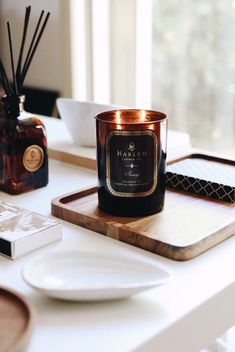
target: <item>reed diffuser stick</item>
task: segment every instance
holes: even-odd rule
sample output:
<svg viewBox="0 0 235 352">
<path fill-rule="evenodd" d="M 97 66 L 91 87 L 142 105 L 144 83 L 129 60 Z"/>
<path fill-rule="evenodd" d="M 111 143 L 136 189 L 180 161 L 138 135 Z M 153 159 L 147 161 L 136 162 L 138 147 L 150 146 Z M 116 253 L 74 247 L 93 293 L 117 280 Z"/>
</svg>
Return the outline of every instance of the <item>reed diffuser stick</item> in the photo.
<svg viewBox="0 0 235 352">
<path fill-rule="evenodd" d="M 6 72 L 3 64 L 1 58 L 0 61 L 0 77 L 1 83 L 5 92 L 7 95 L 11 95 L 12 93 L 11 88 Z"/>
<path fill-rule="evenodd" d="M 13 85 L 13 91 L 16 96 L 18 95 L 18 92 L 16 78 L 14 66 L 14 59 L 12 46 L 11 31 L 10 24 L 11 23 L 7 22 L 8 36 L 8 37 L 10 52 L 11 63 L 12 75 L 14 87 Z"/>
<path fill-rule="evenodd" d="M 50 15 L 50 13 L 48 12 L 45 19 L 43 23 L 40 31 L 36 40 L 35 45 L 33 42 L 34 40 L 34 36 L 36 39 L 36 33 L 37 35 L 38 28 L 36 28 L 33 39 L 31 43 L 32 48 L 30 53 L 28 59 L 26 58 L 25 62 L 24 67 L 21 74 L 21 78 L 19 82 L 20 89 L 21 89 L 25 79 L 27 73 L 30 66 L 36 50 L 41 38 L 48 20 Z M 41 15 L 42 17 L 42 12 Z M 34 46 L 32 45 L 34 44 Z M 40 25 L 40 22 L 39 23 Z"/>
<path fill-rule="evenodd" d="M 29 21 L 31 9 L 31 6 L 30 6 L 26 7 L 26 9 L 24 23 L 23 32 L 21 44 L 20 50 L 17 67 L 16 74 L 16 78 L 19 83 L 19 77 L 21 72 L 22 62 L 23 54 L 26 38 Z"/>
<path fill-rule="evenodd" d="M 28 62 L 30 55 L 32 51 L 33 46 L 38 32 L 39 28 L 44 12 L 44 11 L 43 9 L 41 13 L 35 29 L 31 42 L 28 50 L 24 64 L 21 73 L 25 72 L 27 62 Z"/>
<path fill-rule="evenodd" d="M 0 58 L 0 81 L 4 90 L 6 95 L 18 97 L 21 92 L 23 85 L 25 79 L 33 58 L 42 36 L 49 18 L 50 13 L 48 12 L 41 26 L 41 24 L 45 10 L 42 10 L 39 18 L 29 46 L 25 60 L 23 61 L 23 56 L 26 40 L 31 10 L 31 6 L 27 6 L 25 12 L 24 25 L 22 38 L 20 48 L 16 71 L 15 70 L 13 50 L 13 46 L 11 32 L 11 27 L 9 22 L 7 22 L 8 38 L 9 47 L 10 51 L 11 67 L 13 84 L 11 86 L 2 61 Z"/>
</svg>

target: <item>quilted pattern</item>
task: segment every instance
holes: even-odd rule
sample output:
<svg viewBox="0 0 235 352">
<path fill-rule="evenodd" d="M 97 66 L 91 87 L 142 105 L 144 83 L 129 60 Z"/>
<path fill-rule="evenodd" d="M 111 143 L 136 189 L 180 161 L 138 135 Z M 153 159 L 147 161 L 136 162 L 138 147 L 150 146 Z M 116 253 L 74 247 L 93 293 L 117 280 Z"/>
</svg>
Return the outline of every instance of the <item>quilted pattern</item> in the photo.
<svg viewBox="0 0 235 352">
<path fill-rule="evenodd" d="M 168 166 L 166 176 L 166 186 L 189 192 L 232 203 L 235 202 L 235 166 L 208 160 L 197 158 L 189 158 Z"/>
</svg>

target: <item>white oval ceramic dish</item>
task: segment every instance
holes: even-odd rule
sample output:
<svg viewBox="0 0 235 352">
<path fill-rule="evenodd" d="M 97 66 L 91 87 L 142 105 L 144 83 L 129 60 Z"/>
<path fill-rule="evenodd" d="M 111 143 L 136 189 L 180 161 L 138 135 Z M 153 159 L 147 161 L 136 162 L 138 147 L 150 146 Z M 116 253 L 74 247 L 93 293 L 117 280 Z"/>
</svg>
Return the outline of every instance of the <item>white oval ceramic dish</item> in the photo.
<svg viewBox="0 0 235 352">
<path fill-rule="evenodd" d="M 151 265 L 122 256 L 115 256 L 93 253 L 95 252 L 71 251 L 64 251 L 62 252 L 53 252 L 33 259 L 24 266 L 22 273 L 26 282 L 34 288 L 51 297 L 68 300 L 91 301 L 117 299 L 124 298 L 159 285 L 165 283 L 169 277 L 170 274 L 156 266 Z"/>
<path fill-rule="evenodd" d="M 78 101 L 73 99 L 65 98 L 58 98 L 56 102 L 59 113 L 67 128 L 73 140 L 74 144 L 82 146 L 94 147 L 96 143 L 95 121 L 94 116 L 101 112 L 118 109 L 118 107 L 113 105 L 107 105 L 90 102 L 86 102 Z"/>
</svg>

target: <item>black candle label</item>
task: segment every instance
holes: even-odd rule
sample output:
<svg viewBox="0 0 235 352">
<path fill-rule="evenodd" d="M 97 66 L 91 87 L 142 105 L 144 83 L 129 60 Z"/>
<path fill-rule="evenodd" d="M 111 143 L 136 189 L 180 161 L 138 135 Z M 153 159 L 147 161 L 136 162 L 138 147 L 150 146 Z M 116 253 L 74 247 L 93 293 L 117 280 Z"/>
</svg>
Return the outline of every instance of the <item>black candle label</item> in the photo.
<svg viewBox="0 0 235 352">
<path fill-rule="evenodd" d="M 157 185 L 157 136 L 152 130 L 133 131 L 115 130 L 108 134 L 106 141 L 106 181 L 107 187 L 111 194 L 121 197 L 138 197 L 147 196 L 153 193 Z"/>
</svg>

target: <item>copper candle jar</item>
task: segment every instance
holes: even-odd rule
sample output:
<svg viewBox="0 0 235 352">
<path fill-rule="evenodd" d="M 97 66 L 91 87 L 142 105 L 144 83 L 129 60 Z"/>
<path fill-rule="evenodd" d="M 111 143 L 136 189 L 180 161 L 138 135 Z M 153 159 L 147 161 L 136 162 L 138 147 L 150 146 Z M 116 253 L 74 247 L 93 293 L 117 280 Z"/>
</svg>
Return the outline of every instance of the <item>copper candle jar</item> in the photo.
<svg viewBox="0 0 235 352">
<path fill-rule="evenodd" d="M 141 110 L 129 109 L 127 110 L 114 110 L 101 113 L 96 116 L 97 148 L 98 188 L 98 198 L 99 208 L 104 211 L 111 214 L 123 216 L 140 216 L 153 214 L 159 212 L 162 208 L 164 204 L 165 183 L 166 146 L 167 124 L 167 116 L 159 112 L 148 110 Z"/>
</svg>

